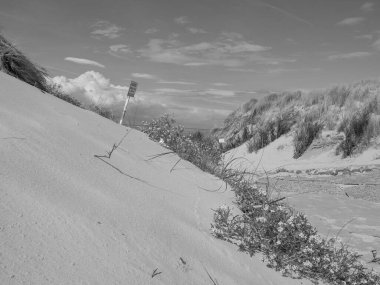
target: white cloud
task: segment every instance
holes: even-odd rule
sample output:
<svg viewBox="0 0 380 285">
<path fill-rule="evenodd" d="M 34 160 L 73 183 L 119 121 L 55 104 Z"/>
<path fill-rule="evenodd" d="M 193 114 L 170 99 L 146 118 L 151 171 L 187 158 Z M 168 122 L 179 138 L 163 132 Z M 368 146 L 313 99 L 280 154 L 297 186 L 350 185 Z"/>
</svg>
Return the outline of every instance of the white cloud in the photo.
<svg viewBox="0 0 380 285">
<path fill-rule="evenodd" d="M 118 53 L 116 52 L 119 52 L 127 53 L 131 52 L 131 51 L 127 45 L 123 44 L 118 44 L 116 45 L 112 45 L 108 48 L 110 48 L 110 51 Z"/>
<path fill-rule="evenodd" d="M 210 95 L 214 95 L 218 96 L 227 97 L 235 96 L 236 94 L 236 92 L 231 90 L 213 89 L 208 89 L 200 92 L 201 94 Z"/>
<path fill-rule="evenodd" d="M 145 73 L 132 73 L 132 77 L 136 78 L 151 79 L 155 79 L 158 78 L 154 75 Z"/>
<path fill-rule="evenodd" d="M 91 33 L 94 37 L 99 38 L 103 37 L 111 39 L 114 39 L 120 37 L 120 32 L 124 30 L 125 29 L 107 21 L 102 20 L 95 23 L 92 27 L 95 28 Z"/>
<path fill-rule="evenodd" d="M 181 81 L 170 81 L 160 80 L 156 82 L 159 84 L 168 84 L 183 85 L 195 85 L 197 84 L 193 82 Z"/>
<path fill-rule="evenodd" d="M 227 32 L 225 31 L 221 33 L 221 38 L 226 40 L 229 41 L 241 40 L 245 37 L 241 34 L 236 32 Z"/>
<path fill-rule="evenodd" d="M 146 30 L 145 33 L 148 34 L 153 34 L 158 32 L 159 30 L 156 28 L 150 28 Z"/>
<path fill-rule="evenodd" d="M 365 12 L 370 12 L 374 10 L 374 3 L 370 2 L 367 2 L 363 4 L 360 9 Z"/>
<path fill-rule="evenodd" d="M 350 17 L 352 18 L 348 18 L 341 20 L 343 21 L 338 22 L 337 25 L 342 26 L 353 26 L 359 24 L 365 20 L 365 18 L 361 17 Z"/>
<path fill-rule="evenodd" d="M 279 7 L 266 3 L 259 1 L 258 1 L 257 5 L 260 5 L 271 9 L 277 11 L 277 12 L 302 23 L 311 26 L 313 26 L 313 23 L 312 23 L 306 19 L 300 17 L 295 14 L 291 13 L 288 11 Z"/>
<path fill-rule="evenodd" d="M 378 40 L 374 42 L 372 46 L 377 50 L 380 51 L 380 39 L 378 39 Z"/>
<path fill-rule="evenodd" d="M 178 24 L 183 25 L 190 23 L 190 22 L 186 16 L 181 16 L 176 18 L 175 17 L 174 22 Z"/>
<path fill-rule="evenodd" d="M 256 61 L 257 57 L 251 56 L 257 53 L 270 50 L 272 48 L 259 45 L 246 41 L 239 36 L 239 40 L 231 40 L 231 36 L 227 38 L 224 36 L 213 42 L 199 42 L 201 43 L 187 45 L 175 39 L 170 39 L 166 40 L 162 39 L 151 39 L 146 47 L 139 50 L 139 53 L 152 61 L 157 62 L 169 63 L 188 66 L 218 65 L 230 67 L 235 67 L 243 65 L 248 61 Z M 238 38 L 235 34 L 233 37 Z M 265 61 L 262 57 L 261 60 Z"/>
<path fill-rule="evenodd" d="M 350 53 L 344 53 L 340 54 L 332 55 L 327 58 L 330 60 L 349 59 L 360 58 L 371 56 L 371 53 L 367 52 L 354 52 Z"/>
<path fill-rule="evenodd" d="M 253 73 L 257 73 L 258 71 L 256 69 L 248 68 L 231 68 L 227 69 L 230 71 L 241 72 Z"/>
<path fill-rule="evenodd" d="M 228 86 L 232 85 L 227 83 L 221 82 L 216 82 L 212 84 L 212 85 L 220 87 Z"/>
<path fill-rule="evenodd" d="M 185 93 L 189 93 L 193 92 L 193 90 L 189 90 L 173 88 L 158 88 L 154 89 L 154 91 L 156 94 L 177 93 L 175 94 Z"/>
<path fill-rule="evenodd" d="M 62 88 L 62 91 L 71 95 L 81 101 L 87 104 L 108 105 L 123 101 L 128 87 L 126 86 L 115 85 L 111 84 L 110 80 L 106 78 L 100 73 L 93 71 L 88 71 L 75 78 L 71 79 L 64 76 L 57 76 L 51 79 L 53 83 L 59 84 Z"/>
<path fill-rule="evenodd" d="M 265 72 L 267 74 L 271 75 L 275 75 L 292 72 L 318 72 L 322 70 L 319 68 L 273 68 L 275 69 L 270 69 Z"/>
<path fill-rule="evenodd" d="M 196 67 L 208 65 L 210 64 L 206 62 L 187 62 L 189 63 L 185 63 L 184 66 L 191 66 Z"/>
<path fill-rule="evenodd" d="M 104 65 L 92 60 L 85 59 L 81 58 L 70 57 L 66 57 L 65 60 L 68 61 L 73 62 L 78 64 L 91 65 L 103 68 L 105 68 L 105 66 Z"/>
<path fill-rule="evenodd" d="M 371 34 L 364 34 L 362 35 L 358 35 L 354 37 L 357 39 L 371 40 L 373 39 L 373 35 Z"/>
<path fill-rule="evenodd" d="M 208 33 L 204 30 L 199 28 L 189 27 L 187 29 L 190 33 L 195 34 L 205 34 Z"/>
</svg>

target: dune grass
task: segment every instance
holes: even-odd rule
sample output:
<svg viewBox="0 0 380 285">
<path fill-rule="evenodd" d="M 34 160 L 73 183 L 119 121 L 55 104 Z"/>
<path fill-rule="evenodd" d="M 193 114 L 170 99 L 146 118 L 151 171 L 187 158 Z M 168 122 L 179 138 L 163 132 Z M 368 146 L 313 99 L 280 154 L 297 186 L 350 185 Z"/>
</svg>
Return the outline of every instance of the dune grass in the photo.
<svg viewBox="0 0 380 285">
<path fill-rule="evenodd" d="M 247 148 L 249 153 L 255 152 L 262 148 L 266 146 L 281 136 L 288 133 L 291 129 L 291 128 L 295 123 L 296 113 L 292 110 L 286 110 L 284 111 L 280 111 L 276 114 L 265 121 L 261 122 L 257 122 L 253 131 L 250 139 L 247 144 Z M 247 132 L 241 139 L 243 141 L 245 137 L 249 137 Z"/>
<path fill-rule="evenodd" d="M 296 158 L 302 155 L 320 130 L 324 128 L 338 132 L 342 132 L 346 135 L 347 141 L 337 149 L 337 153 L 342 153 L 343 157 L 349 156 L 363 150 L 370 145 L 371 140 L 377 137 L 380 132 L 380 127 L 378 122 L 380 95 L 380 81 L 368 80 L 345 86 L 337 86 L 329 89 L 309 92 L 292 92 L 274 93 L 258 99 L 253 99 L 243 105 L 228 116 L 222 129 L 213 129 L 213 136 L 224 137 L 227 143 L 224 150 L 232 149 L 246 142 L 249 152 L 256 151 L 270 143 L 273 138 L 274 129 L 273 122 L 277 120 L 279 115 L 285 110 L 292 115 L 292 120 L 282 119 L 287 124 L 285 133 L 294 131 L 294 146 L 296 150 L 294 156 Z M 363 113 L 363 107 L 369 102 L 377 108 L 367 108 L 365 118 L 359 118 L 359 113 Z M 365 129 L 362 131 L 348 131 L 356 125 L 352 120 L 363 120 L 358 124 Z M 304 117 L 311 112 L 317 112 L 319 116 Z M 305 133 L 307 139 L 301 137 Z M 248 134 L 243 130 L 249 130 Z"/>
<path fill-rule="evenodd" d="M 315 112 L 311 113 L 304 114 L 300 121 L 296 124 L 293 137 L 294 152 L 293 157 L 298 158 L 302 156 L 302 155 L 312 143 L 313 141 L 318 135 L 321 131 L 323 127 L 323 123 L 318 120 L 318 116 Z"/>
<path fill-rule="evenodd" d="M 11 43 L 0 34 L 0 70 L 29 84 L 36 87 L 44 92 L 48 92 L 47 84 L 46 79 L 47 74 L 46 70 L 32 62 L 20 51 Z"/>
<path fill-rule="evenodd" d="M 353 109 L 346 113 L 343 119 L 338 128 L 338 131 L 343 132 L 345 136 L 345 138 L 337 148 L 337 153 L 342 153 L 344 158 L 353 154 L 357 150 L 363 149 L 370 143 L 371 139 L 377 137 L 380 133 L 379 114 L 378 114 L 380 110 L 377 97 L 375 97 L 370 100 L 364 103 L 363 106 Z"/>
</svg>

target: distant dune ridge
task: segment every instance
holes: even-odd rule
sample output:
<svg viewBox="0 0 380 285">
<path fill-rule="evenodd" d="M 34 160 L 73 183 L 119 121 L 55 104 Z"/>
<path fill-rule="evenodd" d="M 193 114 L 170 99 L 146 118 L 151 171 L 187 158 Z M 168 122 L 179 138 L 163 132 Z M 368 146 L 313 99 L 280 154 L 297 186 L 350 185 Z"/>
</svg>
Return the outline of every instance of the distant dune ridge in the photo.
<svg viewBox="0 0 380 285">
<path fill-rule="evenodd" d="M 335 131 L 337 136 L 343 134 L 341 141 L 337 146 L 336 152 L 344 157 L 360 152 L 370 146 L 380 134 L 380 80 L 368 80 L 345 86 L 339 86 L 321 91 L 307 92 L 292 92 L 274 93 L 259 99 L 252 99 L 230 114 L 226 119 L 222 128 L 212 130 L 215 136 L 225 138 L 226 142 L 225 149 L 228 150 L 246 144 L 249 152 L 257 151 L 285 134 L 292 134 L 294 147 L 293 158 L 301 157 L 306 150 L 323 131 Z"/>
</svg>

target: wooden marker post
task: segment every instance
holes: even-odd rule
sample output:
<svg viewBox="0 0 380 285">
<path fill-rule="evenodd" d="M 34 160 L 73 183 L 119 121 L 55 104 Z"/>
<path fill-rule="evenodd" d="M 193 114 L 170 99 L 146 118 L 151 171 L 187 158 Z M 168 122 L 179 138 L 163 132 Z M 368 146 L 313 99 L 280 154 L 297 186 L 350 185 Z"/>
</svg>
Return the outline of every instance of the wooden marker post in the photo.
<svg viewBox="0 0 380 285">
<path fill-rule="evenodd" d="M 122 116 L 120 120 L 119 124 L 122 125 L 126 112 L 128 103 L 129 103 L 130 97 L 134 97 L 134 96 L 136 92 L 138 83 L 134 81 L 131 81 L 128 92 L 126 101 L 124 107 Z"/>
</svg>

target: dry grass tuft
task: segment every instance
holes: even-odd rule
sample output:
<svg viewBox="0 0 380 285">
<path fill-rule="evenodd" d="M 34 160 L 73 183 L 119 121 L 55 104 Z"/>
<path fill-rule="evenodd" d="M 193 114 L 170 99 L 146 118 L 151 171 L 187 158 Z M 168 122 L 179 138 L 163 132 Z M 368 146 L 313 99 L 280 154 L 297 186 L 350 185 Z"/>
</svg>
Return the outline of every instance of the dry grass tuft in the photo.
<svg viewBox="0 0 380 285">
<path fill-rule="evenodd" d="M 0 36 L 0 70 L 31 85 L 36 87 L 44 92 L 48 92 L 47 84 L 45 76 L 47 76 L 47 72 L 41 67 L 33 63 L 21 52 L 17 48 L 1 35 Z"/>
<path fill-rule="evenodd" d="M 324 125 L 317 119 L 319 119 L 316 113 L 310 113 L 305 115 L 304 115 L 300 122 L 296 125 L 293 138 L 294 149 L 294 153 L 293 157 L 297 159 L 302 156 L 302 155 L 308 148 L 321 131 Z"/>
</svg>

